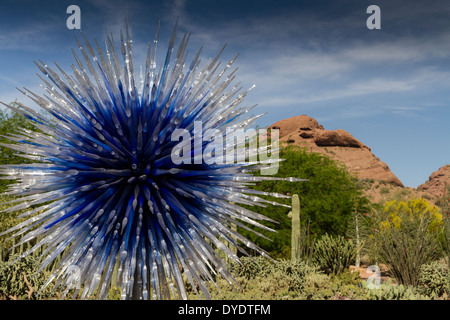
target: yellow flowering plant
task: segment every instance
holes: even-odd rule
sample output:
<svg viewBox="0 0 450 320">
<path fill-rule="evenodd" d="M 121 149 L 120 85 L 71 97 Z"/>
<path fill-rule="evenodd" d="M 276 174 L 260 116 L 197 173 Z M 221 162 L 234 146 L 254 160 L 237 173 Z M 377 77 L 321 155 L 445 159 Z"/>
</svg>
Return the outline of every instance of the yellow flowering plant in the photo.
<svg viewBox="0 0 450 320">
<path fill-rule="evenodd" d="M 432 262 L 442 256 L 440 243 L 442 240 L 443 218 L 440 210 L 437 206 L 433 205 L 425 199 L 418 198 L 405 201 L 387 201 L 383 210 L 374 215 L 372 220 L 371 237 L 370 241 L 378 261 L 388 265 L 391 273 L 397 280 L 400 284 L 417 286 L 419 281 L 420 268 L 423 264 Z"/>
<path fill-rule="evenodd" d="M 398 230 L 417 226 L 425 217 L 428 225 L 427 228 L 429 232 L 438 232 L 443 225 L 443 217 L 440 208 L 432 204 L 425 199 L 421 198 L 417 198 L 406 201 L 400 201 L 392 200 L 385 203 L 383 218 L 380 224 L 381 230 L 388 230 L 395 227 Z"/>
</svg>

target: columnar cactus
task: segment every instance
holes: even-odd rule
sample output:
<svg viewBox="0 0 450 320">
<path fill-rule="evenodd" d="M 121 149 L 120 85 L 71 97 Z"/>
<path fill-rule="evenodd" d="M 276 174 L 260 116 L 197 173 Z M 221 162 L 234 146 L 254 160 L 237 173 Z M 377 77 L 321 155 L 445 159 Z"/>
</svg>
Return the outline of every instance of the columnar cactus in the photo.
<svg viewBox="0 0 450 320">
<path fill-rule="evenodd" d="M 300 243 L 300 239 L 301 235 L 300 230 L 300 202 L 298 194 L 294 194 L 292 198 L 292 209 L 291 213 L 292 223 L 291 249 L 291 260 L 296 261 L 300 259 L 301 252 Z"/>
<path fill-rule="evenodd" d="M 360 245 L 360 239 L 359 224 L 358 213 L 356 213 L 355 216 L 355 224 L 356 242 L 356 246 L 359 247 Z M 356 260 L 355 264 L 358 269 L 360 267 L 361 259 L 361 254 L 359 249 L 356 256 Z"/>
</svg>

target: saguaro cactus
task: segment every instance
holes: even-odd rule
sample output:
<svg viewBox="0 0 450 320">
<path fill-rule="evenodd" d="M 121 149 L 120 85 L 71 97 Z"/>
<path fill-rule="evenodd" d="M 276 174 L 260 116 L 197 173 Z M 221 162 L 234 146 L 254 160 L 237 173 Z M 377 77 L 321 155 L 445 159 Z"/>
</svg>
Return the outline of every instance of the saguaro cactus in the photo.
<svg viewBox="0 0 450 320">
<path fill-rule="evenodd" d="M 292 221 L 292 225 L 291 248 L 291 260 L 296 261 L 300 259 L 301 252 L 300 243 L 301 232 L 300 227 L 300 202 L 298 194 L 294 194 L 292 198 L 292 210 L 290 214 Z"/>
<path fill-rule="evenodd" d="M 359 247 L 360 247 L 360 238 L 359 225 L 358 212 L 356 212 L 355 217 L 355 224 L 356 242 L 356 246 Z M 361 257 L 361 253 L 359 249 L 356 256 L 356 260 L 355 264 L 358 269 L 360 267 Z"/>
</svg>

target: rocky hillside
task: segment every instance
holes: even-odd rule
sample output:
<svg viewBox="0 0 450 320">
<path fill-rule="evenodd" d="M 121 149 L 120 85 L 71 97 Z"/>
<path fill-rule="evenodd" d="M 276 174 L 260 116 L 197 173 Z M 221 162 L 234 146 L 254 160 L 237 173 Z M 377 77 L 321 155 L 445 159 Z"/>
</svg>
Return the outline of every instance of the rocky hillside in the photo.
<svg viewBox="0 0 450 320">
<path fill-rule="evenodd" d="M 337 161 L 344 164 L 350 172 L 355 174 L 360 180 L 366 182 L 366 195 L 374 201 L 377 202 L 391 199 L 396 196 L 405 197 L 424 197 L 434 202 L 438 197 L 442 196 L 443 184 L 450 176 L 450 166 L 443 167 L 430 176 L 430 180 L 417 188 L 406 188 L 396 175 L 389 169 L 388 165 L 372 153 L 370 148 L 346 131 L 341 129 L 335 130 L 327 130 L 314 119 L 305 115 L 301 115 L 278 121 L 269 128 L 279 129 L 280 143 L 291 144 L 303 147 L 312 152 L 324 154 Z"/>
<path fill-rule="evenodd" d="M 440 168 L 436 171 L 431 174 L 428 181 L 418 186 L 418 190 L 425 192 L 431 196 L 438 198 L 443 196 L 446 190 L 447 186 L 450 186 L 450 165 L 447 165 Z"/>
<path fill-rule="evenodd" d="M 374 179 L 398 186 L 403 187 L 402 182 L 392 173 L 387 164 L 382 161 L 373 154 L 370 148 L 355 138 L 345 130 L 327 130 L 314 119 L 305 115 L 301 115 L 276 122 L 269 128 L 274 128 L 279 129 L 280 141 L 305 147 L 312 152 L 325 154 L 338 161 L 342 162 L 350 172 L 354 173 L 361 179 Z"/>
</svg>

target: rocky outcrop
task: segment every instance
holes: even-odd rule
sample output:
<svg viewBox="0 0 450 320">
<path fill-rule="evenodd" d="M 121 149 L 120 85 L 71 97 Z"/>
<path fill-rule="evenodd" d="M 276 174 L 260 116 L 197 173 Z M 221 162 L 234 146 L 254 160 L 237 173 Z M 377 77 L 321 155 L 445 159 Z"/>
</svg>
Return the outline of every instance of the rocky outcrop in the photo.
<svg viewBox="0 0 450 320">
<path fill-rule="evenodd" d="M 279 138 L 285 138 L 289 134 L 296 132 L 309 132 L 317 130 L 324 130 L 324 127 L 321 125 L 314 119 L 305 115 L 295 116 L 291 118 L 279 121 L 269 127 L 271 128 L 279 130 Z"/>
<path fill-rule="evenodd" d="M 403 187 L 402 183 L 390 170 L 386 163 L 377 158 L 372 152 L 370 148 L 355 138 L 345 130 L 327 130 L 314 119 L 305 115 L 301 115 L 279 121 L 273 124 L 270 128 L 279 129 L 280 142 L 284 142 L 304 147 L 309 151 L 324 154 L 344 164 L 350 172 L 354 173 L 361 179 L 375 179 Z"/>
<path fill-rule="evenodd" d="M 324 130 L 318 133 L 316 139 L 315 137 L 315 142 L 317 146 L 326 147 L 333 147 L 340 146 L 338 147 L 361 148 L 365 148 L 370 149 L 362 143 L 356 139 L 350 134 L 343 130 L 339 129 L 335 131 L 328 130 Z"/>
<path fill-rule="evenodd" d="M 437 198 L 439 198 L 443 196 L 447 186 L 450 182 L 450 165 L 447 165 L 440 168 L 436 171 L 432 173 L 429 177 L 428 181 L 418 186 L 417 189 L 425 192 L 431 196 Z"/>
</svg>

